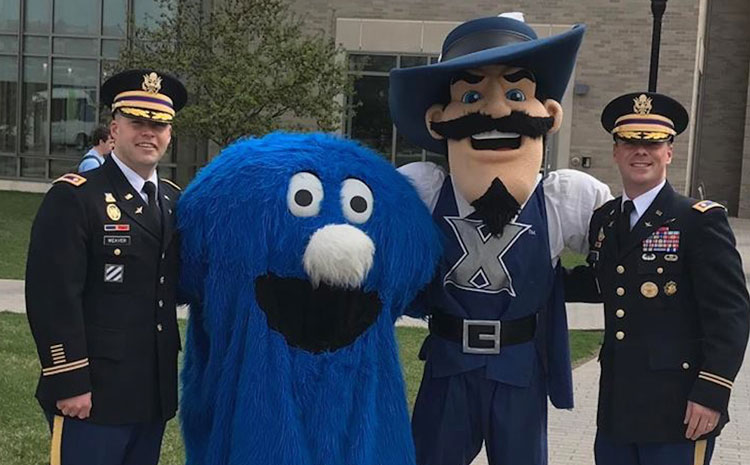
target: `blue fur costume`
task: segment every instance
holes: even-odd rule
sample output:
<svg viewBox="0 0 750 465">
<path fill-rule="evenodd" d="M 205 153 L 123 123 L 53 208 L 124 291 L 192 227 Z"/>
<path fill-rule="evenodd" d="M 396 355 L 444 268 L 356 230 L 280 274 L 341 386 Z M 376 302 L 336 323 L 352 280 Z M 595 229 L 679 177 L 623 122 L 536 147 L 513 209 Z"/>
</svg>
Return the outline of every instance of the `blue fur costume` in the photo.
<svg viewBox="0 0 750 465">
<path fill-rule="evenodd" d="M 182 196 L 178 210 L 182 244 L 182 290 L 192 305 L 184 364 L 181 415 L 188 464 L 398 465 L 414 463 L 414 452 L 393 323 L 423 285 L 430 280 L 440 252 L 439 238 L 428 212 L 409 183 L 382 158 L 352 142 L 320 134 L 300 135 L 275 133 L 260 139 L 245 139 L 230 146 L 202 170 Z M 349 303 L 369 295 L 370 319 L 361 316 L 357 305 L 343 309 L 366 322 L 345 341 L 314 347 L 316 313 L 300 314 L 298 310 L 317 298 L 302 260 L 315 232 L 330 224 L 354 226 L 371 239 L 375 247 L 372 265 L 358 289 L 326 289 Z M 295 217 L 289 204 L 306 197 L 290 196 L 290 178 L 301 172 L 312 173 L 320 182 L 323 193 L 318 215 Z M 361 181 L 372 191 L 371 217 L 359 225 L 343 212 L 351 207 L 362 211 L 362 203 L 343 201 L 342 184 L 347 178 Z M 264 291 L 275 306 L 272 311 L 257 298 Z M 300 318 L 312 318 L 307 326 L 294 326 Z M 325 319 L 338 329 L 339 320 L 328 315 Z"/>
</svg>

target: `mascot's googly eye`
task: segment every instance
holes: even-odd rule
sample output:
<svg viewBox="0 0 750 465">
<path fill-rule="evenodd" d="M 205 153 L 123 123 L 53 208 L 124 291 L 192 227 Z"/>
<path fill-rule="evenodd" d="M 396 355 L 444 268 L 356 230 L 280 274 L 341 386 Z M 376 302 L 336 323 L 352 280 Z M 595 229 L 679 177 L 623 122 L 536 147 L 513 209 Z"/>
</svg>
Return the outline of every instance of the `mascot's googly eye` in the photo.
<svg viewBox="0 0 750 465">
<path fill-rule="evenodd" d="M 311 172 L 301 172 L 294 175 L 290 180 L 287 195 L 287 204 L 289 209 L 292 214 L 298 217 L 309 217 L 317 215 L 320 211 L 320 207 L 324 196 L 323 186 L 319 178 Z"/>
<path fill-rule="evenodd" d="M 370 218 L 373 208 L 373 196 L 369 187 L 363 182 L 357 179 L 349 178 L 342 183 L 341 195 L 342 207 L 345 218 L 352 223 L 364 223 Z"/>
</svg>

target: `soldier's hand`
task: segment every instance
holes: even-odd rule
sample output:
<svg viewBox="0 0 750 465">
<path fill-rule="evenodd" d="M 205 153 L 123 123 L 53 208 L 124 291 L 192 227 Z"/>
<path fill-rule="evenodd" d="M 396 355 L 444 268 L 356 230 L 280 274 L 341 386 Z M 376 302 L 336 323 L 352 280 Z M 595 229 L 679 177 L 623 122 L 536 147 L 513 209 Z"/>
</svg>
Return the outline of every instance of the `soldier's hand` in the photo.
<svg viewBox="0 0 750 465">
<path fill-rule="evenodd" d="M 710 432 L 716 428 L 720 416 L 719 412 L 692 401 L 688 401 L 684 422 L 687 426 L 685 437 L 691 440 L 695 440 L 699 437 Z"/>
<path fill-rule="evenodd" d="M 89 417 L 92 405 L 91 398 L 91 392 L 87 392 L 87 393 L 73 397 L 56 401 L 56 406 L 65 416 L 76 417 L 80 419 L 84 419 Z"/>
</svg>

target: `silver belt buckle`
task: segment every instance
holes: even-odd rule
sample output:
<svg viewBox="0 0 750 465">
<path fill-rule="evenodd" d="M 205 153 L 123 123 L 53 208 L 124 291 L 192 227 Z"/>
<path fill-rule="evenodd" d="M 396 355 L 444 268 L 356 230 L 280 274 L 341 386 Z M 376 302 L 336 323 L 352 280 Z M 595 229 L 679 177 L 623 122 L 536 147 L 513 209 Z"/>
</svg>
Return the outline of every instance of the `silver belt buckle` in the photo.
<svg viewBox="0 0 750 465">
<path fill-rule="evenodd" d="M 500 354 L 500 346 L 501 322 L 496 320 L 463 320 L 463 335 L 462 339 L 463 345 L 463 353 L 472 354 Z M 476 340 L 481 341 L 493 341 L 493 347 L 474 347 L 471 345 L 470 332 L 470 328 L 474 327 L 476 329 L 477 325 L 487 327 L 487 331 L 477 334 Z"/>
</svg>

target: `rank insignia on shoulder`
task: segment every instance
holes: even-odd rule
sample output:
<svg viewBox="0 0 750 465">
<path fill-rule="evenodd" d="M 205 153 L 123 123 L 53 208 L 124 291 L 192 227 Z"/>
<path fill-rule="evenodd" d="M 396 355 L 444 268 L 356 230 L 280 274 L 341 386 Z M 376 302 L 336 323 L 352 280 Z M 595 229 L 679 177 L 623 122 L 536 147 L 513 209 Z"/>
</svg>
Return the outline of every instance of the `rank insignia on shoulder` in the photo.
<svg viewBox="0 0 750 465">
<path fill-rule="evenodd" d="M 719 207 L 725 209 L 725 207 L 717 202 L 709 200 L 704 200 L 696 203 L 692 206 L 692 208 L 702 213 L 703 213 L 711 209 Z"/>
<path fill-rule="evenodd" d="M 181 187 L 172 181 L 168 179 L 164 178 L 161 178 L 161 182 L 162 181 L 170 185 L 179 191 L 183 190 L 181 188 Z"/>
<path fill-rule="evenodd" d="M 80 175 L 75 173 L 67 173 L 54 180 L 53 184 L 60 182 L 66 182 L 75 186 L 78 187 L 85 183 L 87 179 Z"/>
</svg>

